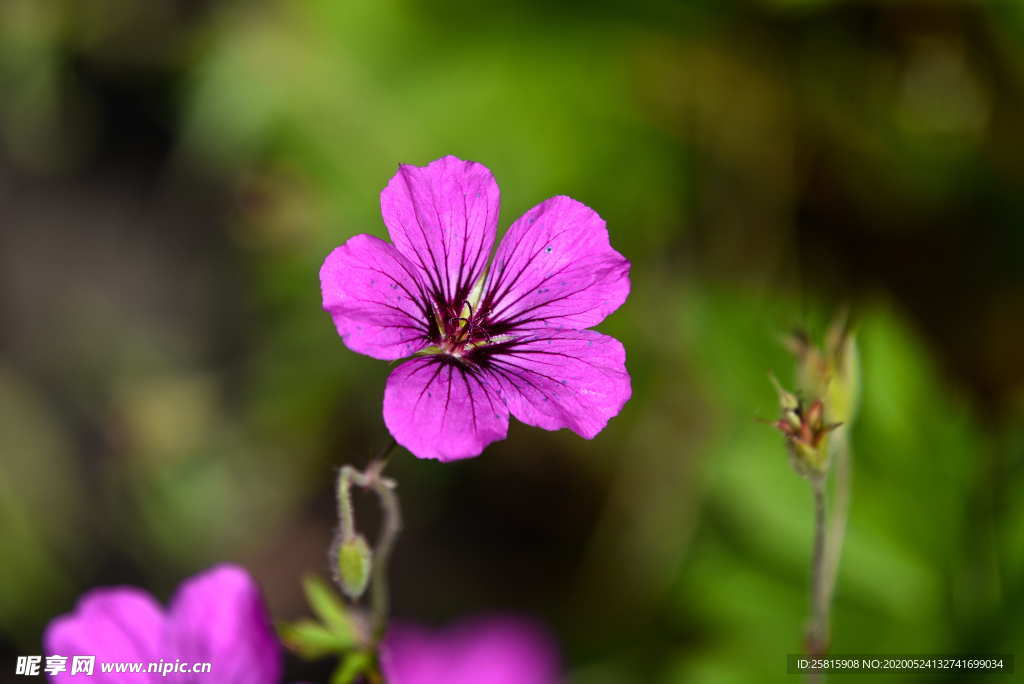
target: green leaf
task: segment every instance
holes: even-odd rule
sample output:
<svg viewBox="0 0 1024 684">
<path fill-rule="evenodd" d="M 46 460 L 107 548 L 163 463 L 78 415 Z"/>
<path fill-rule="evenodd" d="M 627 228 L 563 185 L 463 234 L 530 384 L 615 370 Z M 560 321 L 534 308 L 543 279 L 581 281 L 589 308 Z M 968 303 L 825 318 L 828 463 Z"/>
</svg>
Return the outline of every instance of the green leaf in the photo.
<svg viewBox="0 0 1024 684">
<path fill-rule="evenodd" d="M 361 675 L 367 673 L 371 670 L 373 663 L 373 658 L 367 651 L 358 651 L 347 654 L 342 661 L 331 677 L 330 684 L 352 684 Z"/>
<path fill-rule="evenodd" d="M 304 588 L 309 604 L 316 615 L 327 629 L 339 638 L 350 644 L 359 643 L 357 627 L 340 598 L 322 579 L 311 575 L 304 580 Z"/>
<path fill-rule="evenodd" d="M 290 649 L 306 659 L 313 660 L 327 655 L 341 653 L 355 646 L 355 642 L 345 638 L 312 620 L 304 620 L 294 623 L 287 623 L 279 626 L 278 631 L 282 642 Z"/>
</svg>

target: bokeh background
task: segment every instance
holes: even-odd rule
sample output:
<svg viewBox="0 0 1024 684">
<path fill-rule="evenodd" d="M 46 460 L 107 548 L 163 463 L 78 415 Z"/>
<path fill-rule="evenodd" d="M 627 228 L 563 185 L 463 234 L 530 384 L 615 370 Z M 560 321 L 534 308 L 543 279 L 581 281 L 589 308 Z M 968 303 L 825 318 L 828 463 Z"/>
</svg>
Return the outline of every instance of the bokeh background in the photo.
<svg viewBox="0 0 1024 684">
<path fill-rule="evenodd" d="M 851 653 L 1012 652 L 1024 639 L 1024 4 L 1010 1 L 660 0 L 495 3 L 400 0 L 2 0 L 0 15 L 0 679 L 13 678 L 14 655 L 38 653 L 44 625 L 93 585 L 137 583 L 165 599 L 181 579 L 219 561 L 241 561 L 258 577 L 279 620 L 308 615 L 299 582 L 304 573 L 324 573 L 334 522 L 332 480 L 340 463 L 363 464 L 388 441 L 379 410 L 388 365 L 347 351 L 320 307 L 317 270 L 329 250 L 357 232 L 384 236 L 377 195 L 400 162 L 423 164 L 446 153 L 481 161 L 494 171 L 503 192 L 502 227 L 547 196 L 566 193 L 596 208 L 609 223 L 613 244 L 633 261 L 633 293 L 600 328 L 626 344 L 635 397 L 594 441 L 518 426 L 476 460 L 442 466 L 401 452 L 388 468 L 399 482 L 407 523 L 394 563 L 394 613 L 432 625 L 481 612 L 514 611 L 541 618 L 557 636 L 572 684 L 786 681 L 785 654 L 800 651 L 806 610 L 812 516 L 810 488 L 790 470 L 780 434 L 758 421 L 777 415 L 769 371 L 791 380 L 794 364 L 779 337 L 798 326 L 820 336 L 833 313 L 848 305 L 859 330 L 863 397 L 852 431 L 855 489 L 834 611 L 833 651 Z M 331 664 L 292 660 L 289 677 L 326 681 Z"/>
</svg>

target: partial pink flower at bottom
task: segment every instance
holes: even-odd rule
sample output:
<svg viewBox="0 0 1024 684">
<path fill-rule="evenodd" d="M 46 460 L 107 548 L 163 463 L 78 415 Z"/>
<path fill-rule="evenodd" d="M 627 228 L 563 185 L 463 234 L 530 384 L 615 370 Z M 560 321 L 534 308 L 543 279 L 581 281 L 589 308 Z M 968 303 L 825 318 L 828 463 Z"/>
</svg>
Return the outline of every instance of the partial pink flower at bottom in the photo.
<svg viewBox="0 0 1024 684">
<path fill-rule="evenodd" d="M 398 622 L 391 627 L 381 650 L 382 668 L 388 684 L 555 684 L 560 680 L 558 651 L 552 638 L 542 626 L 527 619 L 515 617 L 480 617 L 462 621 L 445 629 L 433 630 Z"/>
<path fill-rule="evenodd" d="M 83 675 L 70 675 L 71 657 L 78 655 L 96 656 L 94 674 L 86 679 L 97 684 L 155 684 L 159 682 L 216 682 L 220 684 L 279 684 L 282 672 L 282 654 L 258 586 L 244 568 L 221 564 L 182 583 L 166 611 L 147 592 L 131 587 L 111 587 L 92 590 L 81 597 L 74 612 L 56 618 L 48 625 L 44 638 L 44 653 L 68 657 L 68 671 L 50 677 L 53 682 L 77 682 Z M 163 676 L 159 673 L 101 673 L 100 663 L 140 662 L 145 664 L 161 661 L 168 663 L 212 663 L 211 671 L 205 674 L 173 673 Z"/>
</svg>

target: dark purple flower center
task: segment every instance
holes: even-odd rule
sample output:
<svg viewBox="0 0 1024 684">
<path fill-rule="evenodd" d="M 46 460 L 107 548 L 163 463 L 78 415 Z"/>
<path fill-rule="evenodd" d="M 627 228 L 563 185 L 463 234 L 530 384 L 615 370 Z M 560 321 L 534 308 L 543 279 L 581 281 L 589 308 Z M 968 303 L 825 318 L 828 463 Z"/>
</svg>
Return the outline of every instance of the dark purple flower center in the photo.
<svg viewBox="0 0 1024 684">
<path fill-rule="evenodd" d="M 469 370 L 487 366 L 495 353 L 508 351 L 515 346 L 515 338 L 511 334 L 521 321 L 515 320 L 505 320 L 504 316 L 496 315 L 494 284 L 481 277 L 474 288 L 467 283 L 458 288 L 451 298 L 447 298 L 440 287 L 433 287 L 423 293 L 423 310 L 428 319 L 426 336 L 429 347 L 420 353 L 443 356 Z"/>
<path fill-rule="evenodd" d="M 475 309 L 467 301 L 460 308 L 446 304 L 435 308 L 435 319 L 431 326 L 430 335 L 431 343 L 443 353 L 468 362 L 472 362 L 473 351 L 492 342 L 494 334 L 493 327 L 484 311 Z"/>
</svg>

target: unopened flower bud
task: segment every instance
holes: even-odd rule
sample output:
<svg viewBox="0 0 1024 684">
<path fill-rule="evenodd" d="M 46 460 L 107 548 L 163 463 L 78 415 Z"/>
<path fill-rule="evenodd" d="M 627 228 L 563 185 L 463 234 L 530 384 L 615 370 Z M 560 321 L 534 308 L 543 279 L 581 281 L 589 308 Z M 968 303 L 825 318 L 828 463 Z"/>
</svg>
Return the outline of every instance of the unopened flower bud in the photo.
<svg viewBox="0 0 1024 684">
<path fill-rule="evenodd" d="M 342 541 L 338 546 L 336 563 L 337 579 L 344 593 L 353 600 L 360 598 L 365 591 L 370 580 L 373 555 L 363 535 L 355 534 L 352 538 Z"/>
<path fill-rule="evenodd" d="M 806 333 L 797 332 L 787 338 L 786 345 L 797 358 L 797 387 L 804 396 L 822 399 L 827 410 L 823 420 L 837 423 L 850 424 L 853 419 L 859 392 L 859 368 L 855 338 L 844 315 L 840 315 L 829 327 L 822 348 L 815 346 Z"/>
</svg>

